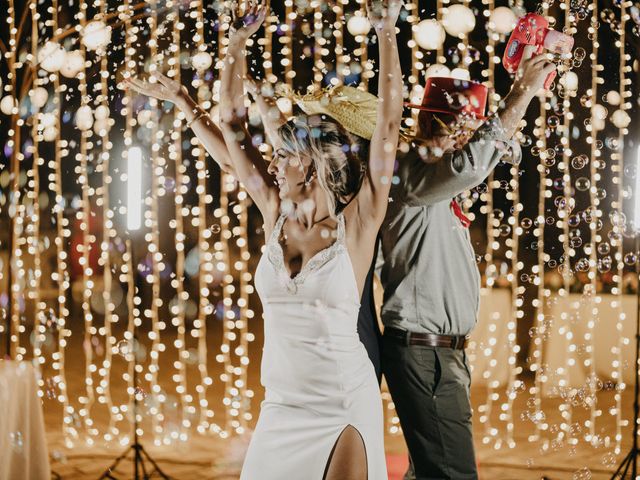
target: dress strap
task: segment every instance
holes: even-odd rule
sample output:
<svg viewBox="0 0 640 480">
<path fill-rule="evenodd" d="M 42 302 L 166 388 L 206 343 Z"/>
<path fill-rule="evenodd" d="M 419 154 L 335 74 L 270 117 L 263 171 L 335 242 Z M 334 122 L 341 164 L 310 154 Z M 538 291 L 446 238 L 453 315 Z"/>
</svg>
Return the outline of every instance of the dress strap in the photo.
<svg viewBox="0 0 640 480">
<path fill-rule="evenodd" d="M 345 214 L 341 213 L 338 215 L 337 236 L 336 243 L 344 244 L 345 234 L 345 222 L 344 215 Z"/>
<path fill-rule="evenodd" d="M 269 243 L 273 242 L 274 241 L 278 241 L 279 236 L 283 225 L 286 218 L 286 214 L 280 214 L 273 229 L 269 238 Z"/>
</svg>

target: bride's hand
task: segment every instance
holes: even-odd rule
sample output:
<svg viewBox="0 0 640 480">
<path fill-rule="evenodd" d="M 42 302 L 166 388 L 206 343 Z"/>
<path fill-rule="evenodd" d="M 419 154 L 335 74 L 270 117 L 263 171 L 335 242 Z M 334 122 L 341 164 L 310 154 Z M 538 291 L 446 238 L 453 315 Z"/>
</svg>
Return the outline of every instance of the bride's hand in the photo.
<svg viewBox="0 0 640 480">
<path fill-rule="evenodd" d="M 243 12 L 242 16 L 239 3 L 235 1 L 232 3 L 231 12 L 232 22 L 230 26 L 230 35 L 236 37 L 246 40 L 256 33 L 266 17 L 267 11 L 265 0 L 242 0 Z"/>
<path fill-rule="evenodd" d="M 273 97 L 273 86 L 264 80 L 258 80 L 249 74 L 247 74 L 244 80 L 245 89 L 255 100 L 258 96 L 267 97 Z M 265 89 L 263 92 L 263 87 Z"/>
<path fill-rule="evenodd" d="M 399 16 L 403 2 L 402 0 L 367 0 L 367 12 L 369 21 L 376 31 L 386 28 L 394 28 Z"/>
<path fill-rule="evenodd" d="M 259 92 L 261 87 L 258 83 L 253 77 L 248 74 L 247 74 L 244 80 L 244 82 L 245 90 L 253 96 L 255 97 Z"/>
<path fill-rule="evenodd" d="M 124 80 L 124 86 L 133 90 L 141 94 L 161 100 L 170 101 L 177 104 L 187 93 L 186 89 L 178 82 L 165 76 L 157 71 L 152 74 L 158 81 L 154 83 L 141 80 L 135 77 L 131 77 Z"/>
</svg>

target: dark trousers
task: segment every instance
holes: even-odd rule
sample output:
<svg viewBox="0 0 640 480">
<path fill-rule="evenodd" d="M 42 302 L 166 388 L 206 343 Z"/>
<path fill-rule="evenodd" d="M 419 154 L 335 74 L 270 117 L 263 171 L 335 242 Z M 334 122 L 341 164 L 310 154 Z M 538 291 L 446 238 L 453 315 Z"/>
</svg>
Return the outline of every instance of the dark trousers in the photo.
<svg viewBox="0 0 640 480">
<path fill-rule="evenodd" d="M 382 365 L 384 374 L 399 417 L 417 480 L 438 479 L 465 480 L 478 478 L 472 436 L 470 393 L 470 373 L 464 351 L 441 347 L 409 346 L 394 338 L 383 336 L 382 347 Z"/>
<path fill-rule="evenodd" d="M 363 290 L 358 318 L 357 328 L 360 340 L 363 344 L 374 367 L 379 384 L 382 378 L 380 345 L 381 341 L 381 334 L 375 309 L 375 305 L 373 293 L 373 281 L 378 243 L 374 252 L 372 263 L 366 278 Z"/>
</svg>

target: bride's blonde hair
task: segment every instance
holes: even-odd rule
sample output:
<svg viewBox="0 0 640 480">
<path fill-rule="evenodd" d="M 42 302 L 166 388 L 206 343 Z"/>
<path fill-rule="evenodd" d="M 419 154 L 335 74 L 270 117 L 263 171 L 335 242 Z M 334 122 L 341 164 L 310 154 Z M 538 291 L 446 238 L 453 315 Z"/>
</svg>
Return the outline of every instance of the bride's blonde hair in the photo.
<svg viewBox="0 0 640 480">
<path fill-rule="evenodd" d="M 337 122 L 327 115 L 299 115 L 290 120 L 279 128 L 278 132 L 282 143 L 282 147 L 285 151 L 302 159 L 306 157 L 314 168 L 307 173 L 308 178 L 315 170 L 320 187 L 324 190 L 330 213 L 334 216 L 341 212 L 348 203 L 359 190 L 367 163 L 368 149 L 368 142 L 363 138 L 348 132 Z"/>
</svg>

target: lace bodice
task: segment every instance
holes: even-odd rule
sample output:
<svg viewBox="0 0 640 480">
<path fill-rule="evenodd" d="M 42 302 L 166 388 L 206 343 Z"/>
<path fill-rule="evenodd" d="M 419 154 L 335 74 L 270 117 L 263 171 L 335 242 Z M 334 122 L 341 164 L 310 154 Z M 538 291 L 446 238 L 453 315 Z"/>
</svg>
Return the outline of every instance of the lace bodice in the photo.
<svg viewBox="0 0 640 480">
<path fill-rule="evenodd" d="M 318 252 L 304 264 L 300 271 L 293 277 L 291 277 L 285 264 L 283 250 L 279 240 L 283 225 L 286 219 L 286 215 L 280 215 L 266 245 L 268 259 L 286 283 L 287 291 L 292 294 L 297 293 L 299 286 L 303 284 L 305 280 L 308 276 L 330 260 L 338 253 L 346 250 L 346 246 L 344 241 L 345 233 L 344 217 L 342 213 L 338 215 L 337 237 L 334 243 Z"/>
</svg>

